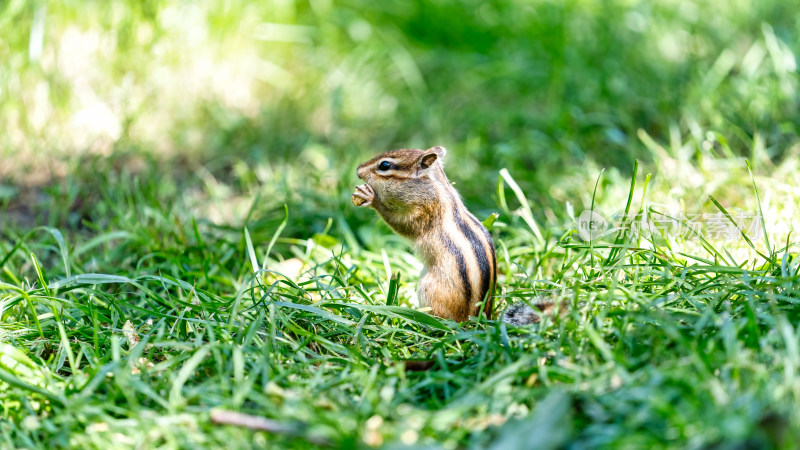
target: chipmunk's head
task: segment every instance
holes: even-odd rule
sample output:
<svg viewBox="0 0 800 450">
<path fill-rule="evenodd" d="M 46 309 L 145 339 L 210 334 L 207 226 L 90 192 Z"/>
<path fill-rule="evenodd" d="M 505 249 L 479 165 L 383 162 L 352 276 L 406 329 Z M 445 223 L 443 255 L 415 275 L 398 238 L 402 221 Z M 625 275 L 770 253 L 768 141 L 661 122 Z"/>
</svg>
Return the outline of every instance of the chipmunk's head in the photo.
<svg viewBox="0 0 800 450">
<path fill-rule="evenodd" d="M 429 204 L 438 200 L 443 188 L 448 182 L 443 170 L 443 159 L 447 150 L 443 147 L 437 146 L 427 150 L 411 149 L 404 149 L 387 152 L 359 165 L 357 172 L 358 177 L 366 182 L 374 191 L 381 203 L 392 209 L 402 209 L 419 205 Z"/>
</svg>

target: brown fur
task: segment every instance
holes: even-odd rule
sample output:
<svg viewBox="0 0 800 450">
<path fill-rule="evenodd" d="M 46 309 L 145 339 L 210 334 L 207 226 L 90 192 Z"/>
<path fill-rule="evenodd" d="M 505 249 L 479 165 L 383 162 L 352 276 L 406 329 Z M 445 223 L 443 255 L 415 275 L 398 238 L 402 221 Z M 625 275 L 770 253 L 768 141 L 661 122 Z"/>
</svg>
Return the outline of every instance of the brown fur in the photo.
<svg viewBox="0 0 800 450">
<path fill-rule="evenodd" d="M 426 150 L 404 149 L 384 153 L 360 165 L 356 174 L 367 183 L 358 187 L 353 195 L 354 204 L 373 207 L 389 226 L 400 235 L 412 240 L 424 260 L 425 266 L 418 287 L 418 293 L 421 303 L 430 305 L 434 315 L 460 321 L 478 313 L 478 304 L 487 296 L 483 312 L 490 318 L 492 313 L 492 297 L 496 282 L 496 260 L 493 243 L 487 230 L 468 211 L 445 175 L 442 161 L 447 151 L 440 146 Z M 380 164 L 387 160 L 392 167 L 388 170 L 380 170 Z"/>
</svg>

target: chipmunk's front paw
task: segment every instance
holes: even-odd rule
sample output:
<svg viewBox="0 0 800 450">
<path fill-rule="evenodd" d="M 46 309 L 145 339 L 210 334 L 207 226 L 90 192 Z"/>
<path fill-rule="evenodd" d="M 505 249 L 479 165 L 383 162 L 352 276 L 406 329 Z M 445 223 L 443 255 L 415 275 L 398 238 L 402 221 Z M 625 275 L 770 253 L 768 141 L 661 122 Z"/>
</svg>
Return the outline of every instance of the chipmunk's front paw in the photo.
<svg viewBox="0 0 800 450">
<path fill-rule="evenodd" d="M 374 191 L 369 185 L 365 184 L 356 187 L 356 191 L 352 195 L 352 203 L 356 206 L 365 207 L 371 205 L 375 195 Z"/>
</svg>

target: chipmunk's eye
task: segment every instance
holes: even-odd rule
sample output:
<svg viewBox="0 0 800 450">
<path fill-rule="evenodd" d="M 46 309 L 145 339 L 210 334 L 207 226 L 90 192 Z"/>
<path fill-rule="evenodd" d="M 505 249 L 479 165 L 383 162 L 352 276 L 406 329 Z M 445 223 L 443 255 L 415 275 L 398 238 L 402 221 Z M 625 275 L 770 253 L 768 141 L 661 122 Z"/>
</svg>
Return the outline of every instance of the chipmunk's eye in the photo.
<svg viewBox="0 0 800 450">
<path fill-rule="evenodd" d="M 379 164 L 378 169 L 384 171 L 391 169 L 392 165 L 389 161 L 384 161 Z"/>
</svg>

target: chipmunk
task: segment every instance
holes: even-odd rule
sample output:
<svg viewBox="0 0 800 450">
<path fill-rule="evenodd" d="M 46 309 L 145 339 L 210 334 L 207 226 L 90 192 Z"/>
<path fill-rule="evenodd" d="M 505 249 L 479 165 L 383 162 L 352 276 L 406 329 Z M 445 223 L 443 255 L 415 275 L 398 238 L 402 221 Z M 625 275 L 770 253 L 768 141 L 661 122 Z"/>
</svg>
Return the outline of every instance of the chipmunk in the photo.
<svg viewBox="0 0 800 450">
<path fill-rule="evenodd" d="M 358 166 L 357 176 L 367 183 L 356 187 L 352 197 L 353 205 L 360 207 L 372 207 L 396 233 L 413 241 L 425 264 L 418 287 L 418 296 L 422 305 L 431 306 L 434 315 L 464 322 L 471 315 L 477 315 L 480 302 L 485 300 L 483 311 L 487 318 L 492 319 L 493 299 L 497 277 L 497 265 L 494 244 L 488 231 L 466 208 L 445 174 L 443 161 L 447 150 L 443 147 L 437 146 L 427 150 L 405 149 L 384 153 Z M 538 299 L 533 303 L 518 302 L 508 307 L 503 315 L 502 321 L 518 326 L 538 323 L 544 315 L 564 314 L 566 303 L 557 304 L 551 299 Z"/>
<path fill-rule="evenodd" d="M 424 261 L 424 265 L 417 291 L 421 305 L 431 307 L 434 315 L 460 322 L 479 314 L 479 305 L 483 301 L 483 312 L 490 320 L 493 312 L 492 300 L 497 278 L 497 264 L 494 244 L 488 231 L 465 207 L 458 193 L 445 175 L 443 161 L 447 150 L 438 145 L 427 150 L 403 149 L 384 153 L 358 166 L 357 176 L 366 183 L 357 187 L 352 196 L 353 205 L 361 207 L 372 207 L 396 233 L 411 240 Z"/>
</svg>

